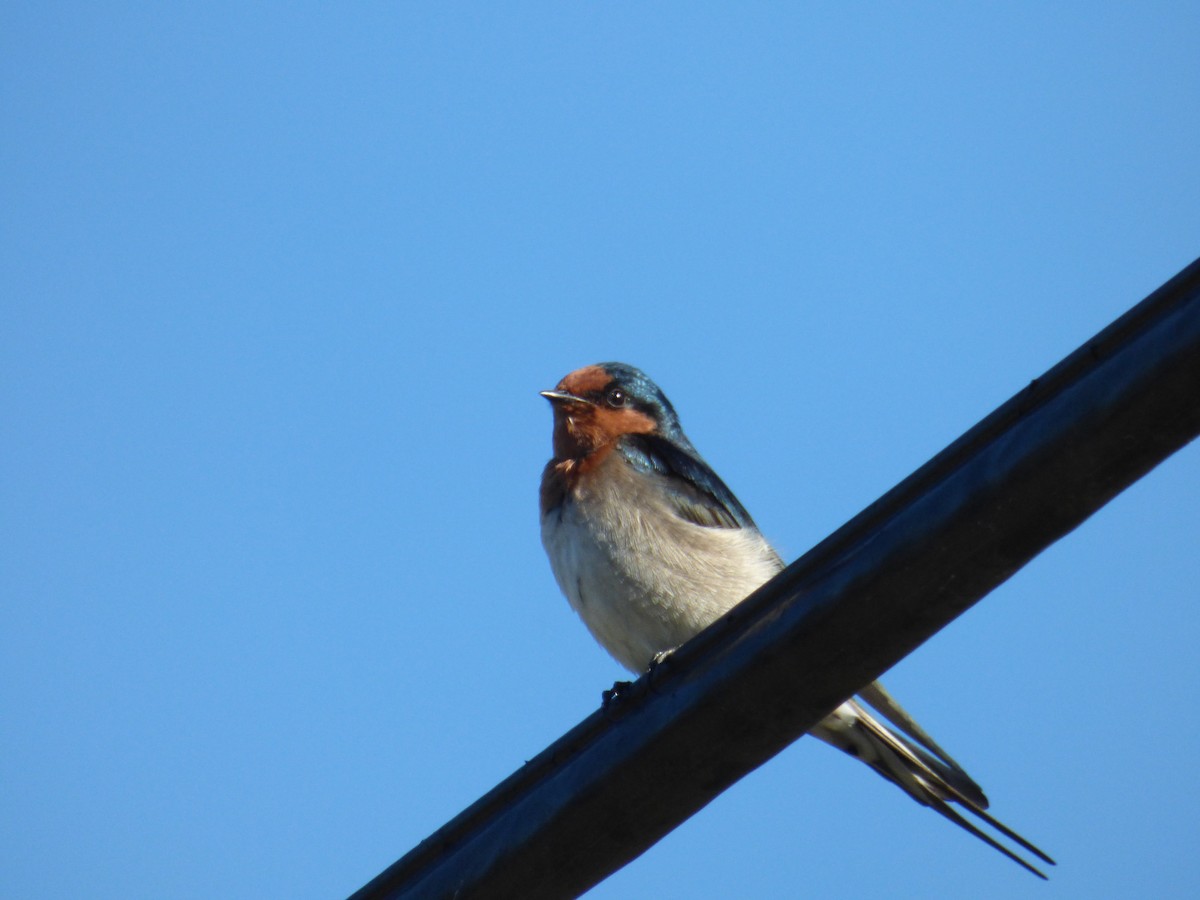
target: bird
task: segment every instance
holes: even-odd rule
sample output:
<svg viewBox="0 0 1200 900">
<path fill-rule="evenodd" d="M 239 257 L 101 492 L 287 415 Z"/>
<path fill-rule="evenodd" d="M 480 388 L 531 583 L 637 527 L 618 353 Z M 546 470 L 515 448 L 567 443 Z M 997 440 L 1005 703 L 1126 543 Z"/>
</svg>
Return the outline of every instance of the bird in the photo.
<svg viewBox="0 0 1200 900">
<path fill-rule="evenodd" d="M 540 392 L 553 409 L 552 456 L 543 471 L 540 488 L 541 538 L 559 588 L 599 644 L 629 671 L 641 675 L 785 568 L 784 563 L 737 498 L 691 444 L 668 397 L 644 372 L 627 363 L 610 362 L 584 366 L 564 376 L 554 389 Z M 1043 880 L 1045 873 L 964 816 L 951 802 L 1046 864 L 1056 864 L 1043 851 L 986 812 L 989 802 L 981 788 L 913 719 L 878 682 L 865 686 L 809 732 L 814 736 L 860 760 L 922 805 L 928 806 Z"/>
</svg>

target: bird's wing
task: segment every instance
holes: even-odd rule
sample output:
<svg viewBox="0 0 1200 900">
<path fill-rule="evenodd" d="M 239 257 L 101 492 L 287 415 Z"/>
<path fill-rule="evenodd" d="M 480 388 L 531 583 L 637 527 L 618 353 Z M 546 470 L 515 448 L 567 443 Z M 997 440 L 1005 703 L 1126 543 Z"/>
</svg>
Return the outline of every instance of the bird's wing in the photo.
<svg viewBox="0 0 1200 900">
<path fill-rule="evenodd" d="M 750 515 L 724 483 L 699 455 L 660 436 L 651 434 L 631 434 L 624 437 L 618 447 L 619 452 L 633 465 L 640 469 L 661 476 L 679 516 L 701 527 L 757 529 Z"/>
</svg>

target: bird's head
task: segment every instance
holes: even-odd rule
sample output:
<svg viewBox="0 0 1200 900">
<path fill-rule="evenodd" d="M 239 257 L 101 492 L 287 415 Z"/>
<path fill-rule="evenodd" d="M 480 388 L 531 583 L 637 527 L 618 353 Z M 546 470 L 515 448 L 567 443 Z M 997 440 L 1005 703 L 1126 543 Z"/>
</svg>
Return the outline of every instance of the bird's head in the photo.
<svg viewBox="0 0 1200 900">
<path fill-rule="evenodd" d="M 559 459 L 582 458 L 611 445 L 626 434 L 660 434 L 666 438 L 685 442 L 674 408 L 660 388 L 639 369 L 622 363 L 609 362 L 586 366 L 565 376 L 553 390 L 540 392 L 551 403 L 554 411 L 554 453 Z"/>
</svg>

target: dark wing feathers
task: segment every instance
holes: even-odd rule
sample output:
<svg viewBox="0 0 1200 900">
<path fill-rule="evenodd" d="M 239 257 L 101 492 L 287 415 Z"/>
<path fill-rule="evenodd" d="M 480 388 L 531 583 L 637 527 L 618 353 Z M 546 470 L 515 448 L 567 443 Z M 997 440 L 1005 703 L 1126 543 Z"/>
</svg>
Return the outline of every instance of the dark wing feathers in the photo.
<svg viewBox="0 0 1200 900">
<path fill-rule="evenodd" d="M 681 517 L 700 526 L 724 528 L 756 528 L 752 518 L 730 490 L 694 450 L 690 451 L 655 434 L 633 434 L 624 436 L 617 448 L 632 465 L 663 477 Z"/>
</svg>

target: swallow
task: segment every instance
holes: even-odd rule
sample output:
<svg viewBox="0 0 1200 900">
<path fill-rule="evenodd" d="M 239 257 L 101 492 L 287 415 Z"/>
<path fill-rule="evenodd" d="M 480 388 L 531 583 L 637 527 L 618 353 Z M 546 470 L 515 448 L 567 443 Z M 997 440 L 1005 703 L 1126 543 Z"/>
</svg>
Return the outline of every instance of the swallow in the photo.
<svg viewBox="0 0 1200 900">
<path fill-rule="evenodd" d="M 700 455 L 682 429 L 676 410 L 661 389 L 637 367 L 612 362 L 587 366 L 567 374 L 554 389 L 541 392 L 553 408 L 553 456 L 544 469 L 540 489 L 541 538 L 558 586 L 596 640 L 624 667 L 638 675 L 716 620 L 785 567 L 783 562 L 733 493 Z M 931 808 L 1042 879 L 1045 874 L 949 805 L 953 803 L 1050 866 L 1055 862 L 1034 845 L 987 813 L 988 801 L 980 787 L 876 682 L 861 689 L 809 733 L 863 762 L 921 804 Z"/>
</svg>

